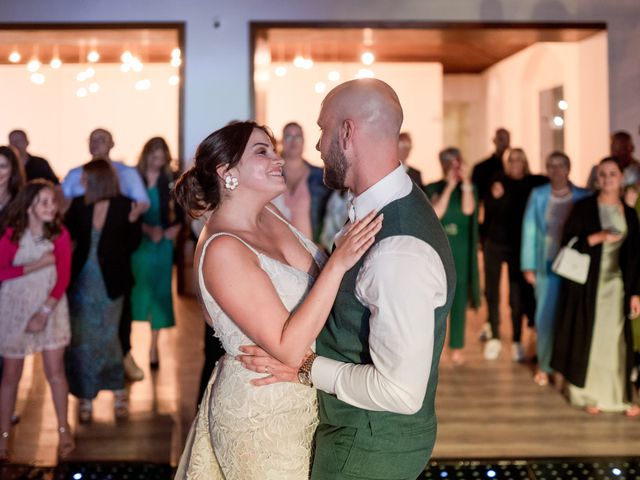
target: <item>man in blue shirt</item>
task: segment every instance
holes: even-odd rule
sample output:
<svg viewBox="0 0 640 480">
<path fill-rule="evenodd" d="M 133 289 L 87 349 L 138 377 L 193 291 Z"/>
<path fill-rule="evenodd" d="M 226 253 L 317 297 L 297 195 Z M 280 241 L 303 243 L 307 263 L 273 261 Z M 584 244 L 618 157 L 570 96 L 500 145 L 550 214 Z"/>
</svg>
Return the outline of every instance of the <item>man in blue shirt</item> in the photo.
<svg viewBox="0 0 640 480">
<path fill-rule="evenodd" d="M 91 132 L 89 139 L 89 149 L 92 159 L 100 158 L 111 162 L 118 176 L 121 194 L 131 199 L 135 203 L 130 215 L 131 222 L 138 219 L 150 207 L 150 202 L 145 185 L 137 169 L 126 165 L 124 163 L 111 160 L 110 152 L 114 145 L 113 138 L 110 132 L 105 129 L 99 128 Z M 122 348 L 125 373 L 128 379 L 134 381 L 144 379 L 144 373 L 137 365 L 131 355 L 130 337 L 131 333 L 131 323 L 130 292 L 124 294 L 124 302 L 120 325 L 119 335 Z M 83 169 L 80 165 L 69 172 L 61 184 L 65 198 L 69 203 L 72 198 L 84 195 L 85 191 L 81 181 Z"/>
</svg>

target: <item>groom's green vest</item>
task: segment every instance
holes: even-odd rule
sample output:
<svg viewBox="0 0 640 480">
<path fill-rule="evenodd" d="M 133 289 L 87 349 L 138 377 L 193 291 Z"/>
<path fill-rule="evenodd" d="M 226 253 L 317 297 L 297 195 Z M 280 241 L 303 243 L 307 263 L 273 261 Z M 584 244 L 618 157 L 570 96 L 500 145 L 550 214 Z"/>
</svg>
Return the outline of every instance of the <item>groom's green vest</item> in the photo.
<svg viewBox="0 0 640 480">
<path fill-rule="evenodd" d="M 340 400 L 335 396 L 319 391 L 319 411 L 321 424 L 339 427 L 369 428 L 374 439 L 377 432 L 383 435 L 397 434 L 400 438 L 404 432 L 413 431 L 421 425 L 430 432 L 425 443 L 435 443 L 436 427 L 435 400 L 439 360 L 445 337 L 446 319 L 452 303 L 455 286 L 455 269 L 449 244 L 440 222 L 423 192 L 414 186 L 410 194 L 385 206 L 381 211 L 384 215 L 383 225 L 375 240 L 376 244 L 386 238 L 399 235 L 416 237 L 430 245 L 441 258 L 447 277 L 447 300 L 445 305 L 435 309 L 434 345 L 428 386 L 422 407 L 417 413 L 410 415 L 366 410 L 354 407 Z M 317 339 L 316 348 L 319 355 L 347 363 L 372 364 L 368 341 L 370 329 L 369 320 L 371 312 L 359 302 L 355 295 L 356 279 L 364 261 L 366 254 L 344 277 L 327 323 Z"/>
</svg>

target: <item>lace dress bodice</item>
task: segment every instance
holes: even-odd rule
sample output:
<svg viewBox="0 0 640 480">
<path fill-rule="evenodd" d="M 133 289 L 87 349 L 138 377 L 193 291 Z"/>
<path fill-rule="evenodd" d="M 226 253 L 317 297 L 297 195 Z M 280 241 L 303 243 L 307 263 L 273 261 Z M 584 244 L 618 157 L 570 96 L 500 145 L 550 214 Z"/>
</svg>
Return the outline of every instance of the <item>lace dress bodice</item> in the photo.
<svg viewBox="0 0 640 480">
<path fill-rule="evenodd" d="M 220 340 L 226 353 L 215 369 L 193 425 L 175 479 L 240 480 L 254 479 L 275 480 L 307 480 L 309 476 L 313 435 L 318 422 L 316 391 L 303 385 L 291 383 L 279 383 L 258 387 L 251 384 L 249 380 L 265 376 L 246 369 L 233 357 L 241 353 L 238 347 L 254 343 L 221 308 L 206 288 L 202 271 L 205 252 L 214 238 L 223 235 L 234 236 L 258 257 L 261 268 L 266 272 L 286 309 L 291 312 L 303 301 L 316 279 L 312 275 L 279 261 L 257 250 L 236 235 L 221 232 L 213 235 L 204 243 L 198 268 L 198 280 L 202 301 L 213 324 L 215 334 Z M 288 226 L 299 241 L 313 257 L 320 269 L 327 258 L 313 243 L 277 214 L 269 210 Z"/>
<path fill-rule="evenodd" d="M 268 256 L 252 247 L 238 236 L 228 233 L 217 233 L 208 238 L 203 247 L 198 270 L 198 278 L 200 291 L 203 302 L 212 321 L 215 334 L 220 340 L 226 353 L 230 355 L 236 355 L 240 353 L 239 346 L 255 343 L 246 336 L 233 320 L 222 310 L 206 288 L 203 275 L 202 268 L 204 253 L 212 240 L 223 235 L 231 236 L 239 240 L 257 256 L 261 267 L 269 276 L 283 304 L 288 311 L 293 311 L 304 298 L 316 279 L 308 273 L 297 269 Z M 313 242 L 308 239 L 292 226 L 287 223 L 302 245 L 310 252 L 320 269 L 325 264 L 326 257 Z"/>
</svg>

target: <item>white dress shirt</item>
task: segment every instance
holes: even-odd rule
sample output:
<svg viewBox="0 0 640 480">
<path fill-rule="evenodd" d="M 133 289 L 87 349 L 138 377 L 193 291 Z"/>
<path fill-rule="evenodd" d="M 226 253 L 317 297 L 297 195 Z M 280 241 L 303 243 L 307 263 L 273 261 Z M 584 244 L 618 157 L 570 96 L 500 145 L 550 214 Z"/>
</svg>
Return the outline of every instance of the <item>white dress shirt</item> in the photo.
<svg viewBox="0 0 640 480">
<path fill-rule="evenodd" d="M 369 346 L 373 364 L 357 364 L 345 363 L 324 357 L 317 357 L 312 366 L 311 377 L 316 387 L 355 407 L 377 411 L 386 411 L 404 414 L 413 414 L 421 408 L 425 396 L 431 368 L 434 342 L 434 325 L 435 309 L 445 304 L 447 295 L 446 273 L 441 258 L 430 245 L 413 236 L 399 235 L 383 239 L 370 250 L 358 274 L 355 293 L 358 300 L 371 311 L 370 321 Z M 373 210 L 381 210 L 384 206 L 409 194 L 414 184 L 400 165 L 377 183 L 352 200 L 348 215 L 351 221 L 360 219 Z M 336 237 L 343 234 L 344 228 Z"/>
</svg>

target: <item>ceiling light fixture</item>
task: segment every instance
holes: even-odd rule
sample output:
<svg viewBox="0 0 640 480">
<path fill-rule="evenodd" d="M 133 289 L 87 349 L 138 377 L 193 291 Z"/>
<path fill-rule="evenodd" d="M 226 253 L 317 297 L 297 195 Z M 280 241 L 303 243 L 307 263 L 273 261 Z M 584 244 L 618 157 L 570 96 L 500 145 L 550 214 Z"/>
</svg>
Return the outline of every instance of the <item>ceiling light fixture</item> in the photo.
<svg viewBox="0 0 640 480">
<path fill-rule="evenodd" d="M 361 54 L 361 61 L 364 65 L 369 66 L 373 64 L 375 60 L 375 55 L 368 51 Z"/>
<path fill-rule="evenodd" d="M 34 58 L 35 59 L 30 60 L 27 65 L 27 70 L 32 73 L 34 73 L 38 71 L 41 66 L 41 62 L 38 60 Z"/>
<path fill-rule="evenodd" d="M 336 82 L 340 80 L 341 76 L 339 72 L 335 70 L 328 72 L 328 79 L 333 82 Z"/>
<path fill-rule="evenodd" d="M 42 73 L 36 72 L 31 74 L 30 78 L 33 83 L 38 85 L 42 85 L 45 81 L 45 77 Z"/>
<path fill-rule="evenodd" d="M 21 58 L 22 58 L 20 53 L 16 50 L 13 50 L 10 54 L 8 58 L 8 60 L 12 63 L 16 63 L 20 62 Z"/>
<path fill-rule="evenodd" d="M 100 58 L 100 54 L 95 50 L 91 50 L 87 55 L 87 60 L 92 63 L 94 63 L 98 62 Z"/>
<path fill-rule="evenodd" d="M 358 71 L 355 76 L 356 79 L 367 78 L 373 78 L 374 74 L 372 70 L 366 69 L 363 68 Z"/>
</svg>

